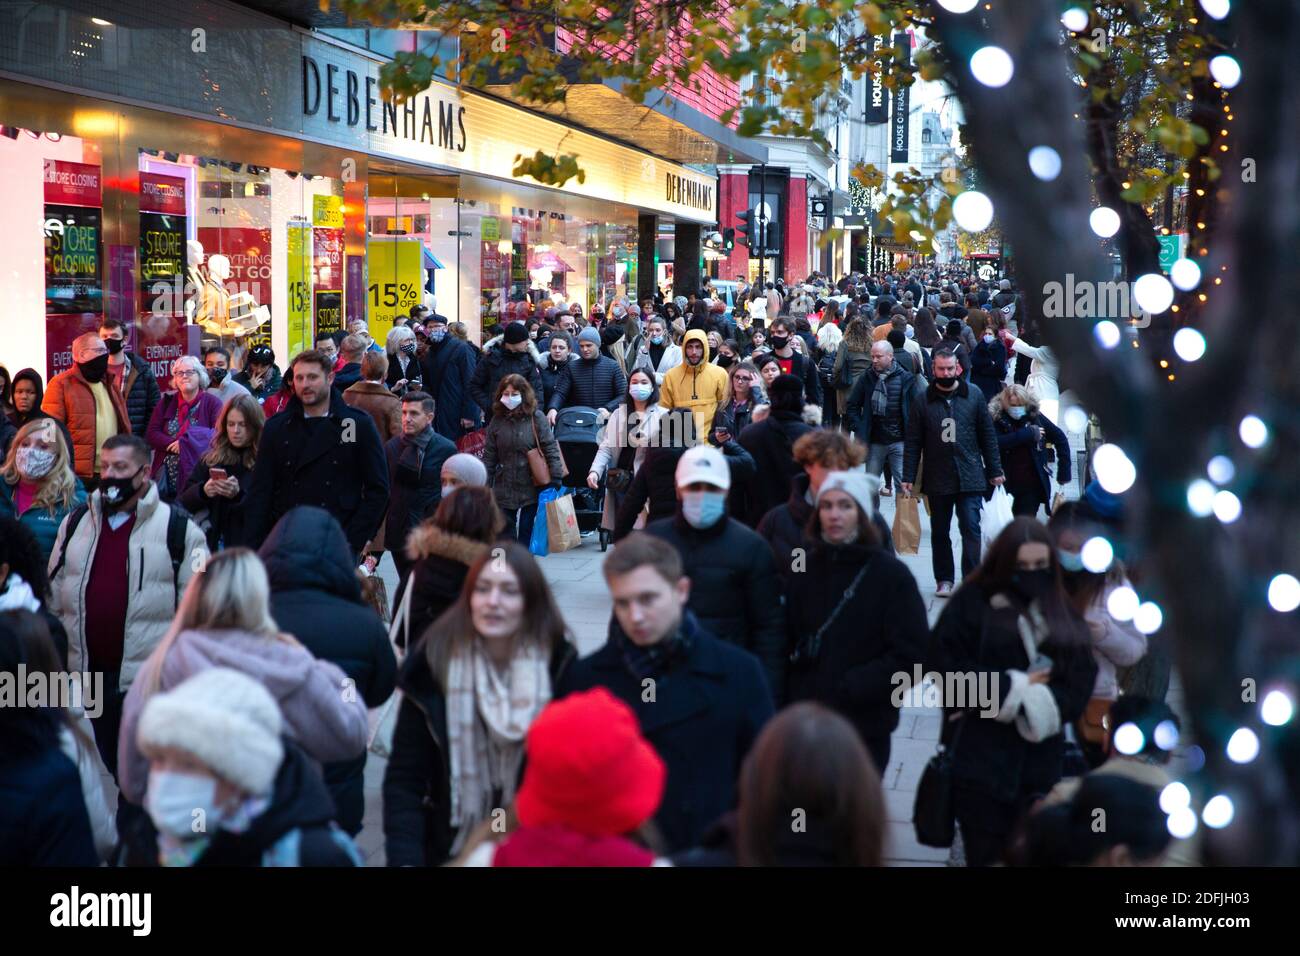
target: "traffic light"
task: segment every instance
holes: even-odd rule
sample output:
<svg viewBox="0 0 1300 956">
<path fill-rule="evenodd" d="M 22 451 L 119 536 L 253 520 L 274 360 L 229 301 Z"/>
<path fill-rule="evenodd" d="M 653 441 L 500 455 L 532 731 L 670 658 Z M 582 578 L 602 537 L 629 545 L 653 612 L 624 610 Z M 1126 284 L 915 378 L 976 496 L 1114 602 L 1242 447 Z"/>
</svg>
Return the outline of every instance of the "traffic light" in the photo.
<svg viewBox="0 0 1300 956">
<path fill-rule="evenodd" d="M 750 247 L 755 247 L 758 230 L 754 212 L 750 209 L 736 214 L 742 225 L 736 227 L 735 232 L 741 242 Z"/>
<path fill-rule="evenodd" d="M 736 229 L 728 227 L 723 230 L 723 238 L 722 247 L 723 251 L 729 253 L 733 250 L 735 245 Z"/>
</svg>

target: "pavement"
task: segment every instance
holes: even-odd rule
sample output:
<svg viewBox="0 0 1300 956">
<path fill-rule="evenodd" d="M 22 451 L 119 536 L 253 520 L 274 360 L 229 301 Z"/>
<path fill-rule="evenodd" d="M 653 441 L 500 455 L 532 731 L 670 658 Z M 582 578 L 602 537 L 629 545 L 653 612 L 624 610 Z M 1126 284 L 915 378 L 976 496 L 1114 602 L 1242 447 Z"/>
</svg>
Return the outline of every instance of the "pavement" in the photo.
<svg viewBox="0 0 1300 956">
<path fill-rule="evenodd" d="M 922 846 L 916 840 L 911 821 L 916 788 L 925 765 L 937 748 L 941 716 L 938 707 L 905 706 L 892 740 L 890 760 L 882 775 L 887 814 L 886 862 L 894 866 L 943 866 L 960 861 L 960 852 Z M 580 654 L 588 655 L 603 644 L 612 606 L 601 572 L 602 558 L 597 534 L 584 538 L 580 548 L 539 559 Z M 368 760 L 365 775 L 366 809 L 362 831 L 356 842 L 368 866 L 384 866 L 381 797 L 382 778 L 386 761 L 371 754 Z M 933 625 L 946 601 L 935 597 L 935 582 L 931 566 L 930 525 L 924 508 L 920 508 L 922 539 L 918 554 L 901 556 L 916 578 Z M 396 594 L 396 573 L 387 555 L 380 567 L 390 594 Z M 892 524 L 894 513 L 894 497 L 881 498 L 881 515 Z M 960 542 L 954 518 L 952 532 L 954 555 L 960 565 Z"/>
</svg>

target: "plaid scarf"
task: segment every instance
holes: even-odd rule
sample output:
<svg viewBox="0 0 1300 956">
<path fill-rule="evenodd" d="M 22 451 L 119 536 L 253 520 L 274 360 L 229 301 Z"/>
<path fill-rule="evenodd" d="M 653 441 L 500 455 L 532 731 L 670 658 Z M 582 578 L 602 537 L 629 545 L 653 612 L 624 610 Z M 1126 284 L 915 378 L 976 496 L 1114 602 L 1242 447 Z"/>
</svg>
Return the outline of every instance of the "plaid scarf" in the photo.
<svg viewBox="0 0 1300 956">
<path fill-rule="evenodd" d="M 694 627 L 684 618 L 676 633 L 652 645 L 642 647 L 634 643 L 621 628 L 616 626 L 616 640 L 626 669 L 638 681 L 658 677 L 688 659 L 691 648 Z"/>
<path fill-rule="evenodd" d="M 895 361 L 884 373 L 878 373 L 872 395 L 872 417 L 884 417 L 887 413 L 888 408 L 887 389 L 887 380 L 899 370 L 899 365 Z"/>
</svg>

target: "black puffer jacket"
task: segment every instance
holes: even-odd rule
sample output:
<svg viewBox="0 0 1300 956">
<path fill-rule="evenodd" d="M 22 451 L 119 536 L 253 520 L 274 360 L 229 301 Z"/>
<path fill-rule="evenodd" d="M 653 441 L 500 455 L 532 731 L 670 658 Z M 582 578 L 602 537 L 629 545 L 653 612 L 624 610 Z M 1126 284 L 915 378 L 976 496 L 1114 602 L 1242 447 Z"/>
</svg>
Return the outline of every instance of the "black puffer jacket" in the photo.
<svg viewBox="0 0 1300 956">
<path fill-rule="evenodd" d="M 530 350 L 520 353 L 506 351 L 502 345 L 486 350 L 474 369 L 469 386 L 469 397 L 483 412 L 486 418 L 490 418 L 501 411 L 500 406 L 494 403 L 495 392 L 501 379 L 510 374 L 518 374 L 528 381 L 539 401 L 544 392 L 539 370 Z"/>
<path fill-rule="evenodd" d="M 407 539 L 407 557 L 415 562 L 407 585 L 412 588 L 409 623 L 398 635 L 399 646 L 405 646 L 408 633 L 412 645 L 418 642 L 428 628 L 459 596 L 470 565 L 489 550 L 489 545 L 445 531 L 429 520 L 414 528 Z"/>
<path fill-rule="evenodd" d="M 896 427 L 898 436 L 894 441 L 903 441 L 912 405 L 919 392 L 919 382 L 914 374 L 895 363 L 896 370 L 885 382 L 887 408 L 885 428 Z M 855 383 L 847 399 L 845 415 L 851 431 L 865 444 L 871 444 L 873 417 L 871 405 L 873 395 L 880 377 L 872 366 Z"/>
<path fill-rule="evenodd" d="M 688 607 L 713 636 L 753 653 L 763 666 L 775 701 L 782 701 L 786 661 L 785 637 L 781 611 L 782 586 L 770 550 L 755 532 L 729 517 L 706 529 L 694 529 L 679 513 L 672 518 L 648 523 L 646 532 L 669 542 L 677 549 L 683 561 L 684 573 L 692 581 Z"/>
<path fill-rule="evenodd" d="M 456 832 L 451 823 L 451 782 L 450 757 L 447 741 L 446 697 L 440 682 L 429 667 L 425 646 L 422 642 L 416 644 L 403 662 L 398 682 L 403 694 L 393 738 L 393 748 L 383 780 L 383 820 L 387 866 L 440 866 L 448 860 Z M 570 664 L 578 657 L 573 647 L 565 642 L 553 654 L 550 661 L 551 687 L 559 688 Z"/>
<path fill-rule="evenodd" d="M 397 664 L 383 621 L 363 602 L 349 546 L 338 523 L 324 510 L 300 506 L 287 513 L 273 529 L 259 552 L 267 571 L 272 592 L 271 611 L 281 628 L 293 634 L 315 657 L 336 663 L 354 682 L 355 690 L 370 708 L 380 707 L 394 691 Z M 365 752 L 359 758 L 325 765 L 325 779 L 338 806 L 338 822 L 350 833 L 359 832 L 364 812 L 363 779 Z"/>
<path fill-rule="evenodd" d="M 622 401 L 627 391 L 626 377 L 616 361 L 604 355 L 598 355 L 595 360 L 580 359 L 568 364 L 568 374 L 559 376 L 548 404 L 550 411 L 568 407 L 606 408 L 612 413 Z"/>
<path fill-rule="evenodd" d="M 161 399 L 161 390 L 148 362 L 133 352 L 125 352 L 129 367 L 126 371 L 125 396 L 128 414 L 133 434 L 144 438 L 155 407 Z"/>
<path fill-rule="evenodd" d="M 543 385 L 544 395 L 542 406 L 549 408 L 551 400 L 561 379 L 567 379 L 574 364 L 578 358 L 571 353 L 566 362 L 558 366 L 548 357 L 545 364 L 540 370 L 540 374 Z"/>
<path fill-rule="evenodd" d="M 993 424 L 982 392 L 961 380 L 953 392 L 946 394 L 932 384 L 916 398 L 907 421 L 902 481 L 913 484 L 923 452 L 925 468 L 920 492 L 929 495 L 948 495 L 962 493 L 985 493 L 992 478 L 1004 475 Z M 950 420 L 953 440 L 945 442 Z"/>
</svg>

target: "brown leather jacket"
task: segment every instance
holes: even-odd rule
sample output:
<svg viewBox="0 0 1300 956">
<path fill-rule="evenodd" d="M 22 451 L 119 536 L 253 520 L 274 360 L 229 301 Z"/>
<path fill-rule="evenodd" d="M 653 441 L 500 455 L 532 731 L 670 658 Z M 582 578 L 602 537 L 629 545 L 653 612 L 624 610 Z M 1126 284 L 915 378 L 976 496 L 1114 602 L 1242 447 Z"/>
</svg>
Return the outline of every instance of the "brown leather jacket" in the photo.
<svg viewBox="0 0 1300 956">
<path fill-rule="evenodd" d="M 85 478 L 93 477 L 98 469 L 98 450 L 108 435 L 96 435 L 96 404 L 90 386 L 76 365 L 50 379 L 42 401 L 42 411 L 64 422 L 72 438 L 74 449 L 75 472 L 78 477 Z M 119 434 L 130 434 L 132 430 L 126 404 L 120 392 L 105 380 L 104 385 L 117 413 Z"/>
<path fill-rule="evenodd" d="M 401 400 L 385 386 L 381 384 L 362 381 L 354 384 L 343 392 L 344 401 L 350 406 L 364 411 L 371 415 L 379 432 L 381 441 L 385 442 L 401 433 Z"/>
</svg>

